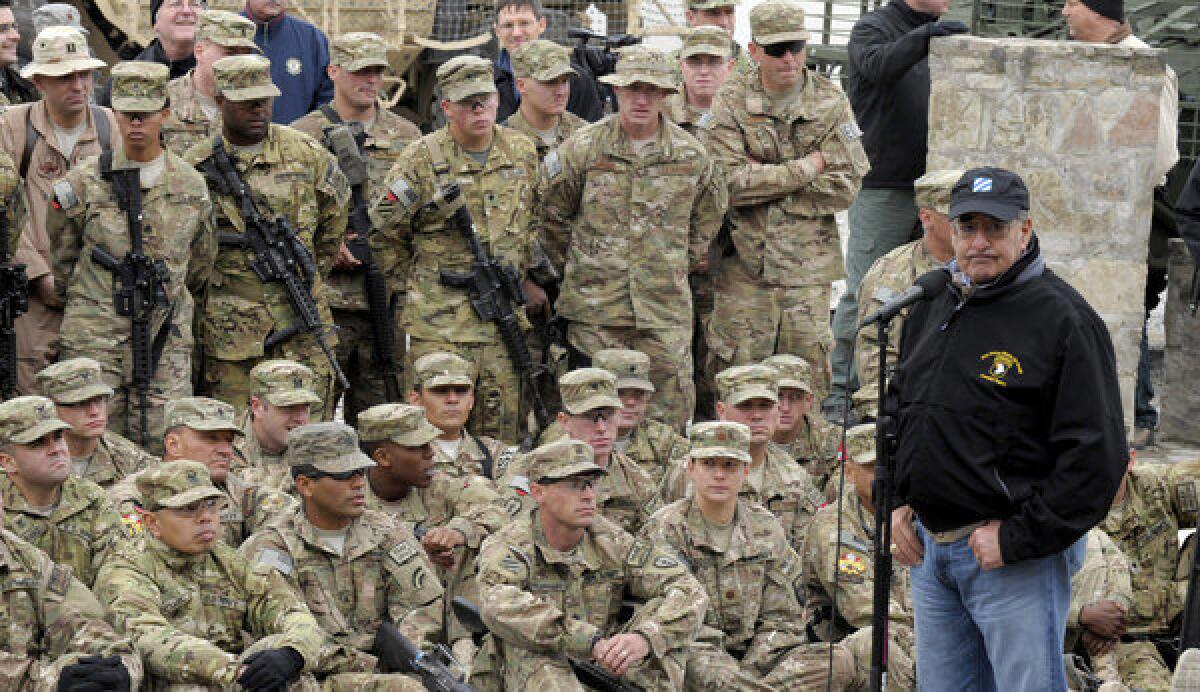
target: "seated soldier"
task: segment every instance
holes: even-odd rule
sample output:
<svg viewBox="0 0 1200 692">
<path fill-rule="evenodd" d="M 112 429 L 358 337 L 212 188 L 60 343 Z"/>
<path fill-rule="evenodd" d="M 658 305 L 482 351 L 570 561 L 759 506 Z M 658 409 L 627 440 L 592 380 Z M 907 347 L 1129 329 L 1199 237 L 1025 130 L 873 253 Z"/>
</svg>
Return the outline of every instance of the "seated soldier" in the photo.
<svg viewBox="0 0 1200 692">
<path fill-rule="evenodd" d="M 211 484 L 207 467 L 194 461 L 171 461 L 137 475 L 145 528 L 140 540 L 123 541 L 100 570 L 95 591 L 113 623 L 129 636 L 145 665 L 149 689 L 224 690 L 237 683 L 247 690 L 279 690 L 317 667 L 322 650 L 333 644 L 281 575 L 266 565 L 252 564 L 220 540 L 219 509 L 223 493 Z M 287 689 L 317 689 L 310 676 L 302 687 L 293 685 Z"/>
<path fill-rule="evenodd" d="M 473 682 L 489 673 L 501 675 L 504 689 L 584 689 L 569 667 L 568 658 L 590 660 L 645 690 L 680 689 L 684 681 L 685 657 L 709 604 L 705 590 L 669 548 L 637 539 L 598 513 L 598 482 L 606 473 L 587 444 L 576 440 L 562 440 L 537 448 L 527 455 L 530 493 L 537 507 L 485 540 L 478 562 L 482 617 L 492 635 L 476 661 Z M 615 619 L 627 594 L 643 603 L 626 623 Z"/>
<path fill-rule="evenodd" d="M 837 462 L 837 452 L 840 441 L 840 428 L 831 425 L 820 415 L 812 415 L 813 402 L 811 365 L 799 356 L 780 354 L 767 358 L 762 364 L 776 369 L 779 373 L 778 385 L 780 421 L 771 441 L 786 451 L 808 472 L 816 488 L 831 499 L 836 497 L 836 489 L 828 489 L 828 480 Z"/>
<path fill-rule="evenodd" d="M 823 641 L 842 641 L 856 660 L 858 682 L 865 687 L 871 663 L 871 626 L 873 613 L 874 567 L 872 548 L 875 526 L 872 491 L 875 457 L 875 425 L 865 423 L 847 431 L 844 471 L 847 487 L 840 504 L 834 502 L 824 505 L 812 520 L 806 542 L 807 550 L 802 555 L 811 631 Z M 907 567 L 893 562 L 889 609 L 888 689 L 915 690 L 915 661 L 912 602 Z M 831 612 L 835 587 L 837 612 Z M 838 481 L 835 473 L 831 482 Z M 841 518 L 839 534 L 839 507 Z"/>
<path fill-rule="evenodd" d="M 1121 677 L 1115 654 L 1115 649 L 1126 629 L 1127 619 L 1133 600 L 1129 561 L 1112 539 L 1100 528 L 1094 528 L 1088 532 L 1084 563 L 1072 578 L 1071 600 L 1067 618 L 1066 653 L 1086 654 L 1092 673 L 1102 681 L 1120 683 Z"/>
<path fill-rule="evenodd" d="M 306 366 L 296 362 L 276 359 L 260 363 L 250 370 L 251 388 L 241 439 L 234 442 L 234 469 L 253 469 L 242 474 L 247 481 L 274 490 L 291 491 L 292 478 L 283 459 L 290 431 L 309 422 L 312 407 L 322 401 L 314 389 L 314 372 Z"/>
<path fill-rule="evenodd" d="M 71 461 L 71 475 L 89 480 L 106 489 L 126 477 L 158 462 L 157 458 L 119 434 L 108 429 L 108 401 L 115 391 L 104 382 L 100 364 L 89 358 L 77 358 L 50 365 L 37 373 L 36 378 L 43 394 L 54 402 L 58 417 L 71 426 L 64 434 Z"/>
<path fill-rule="evenodd" d="M 804 625 L 804 590 L 800 556 L 793 550 L 778 519 L 761 506 L 739 495 L 750 465 L 750 429 L 738 422 L 708 422 L 693 424 L 690 431 L 691 450 L 686 465 L 695 493 L 655 512 L 643 529 L 642 538 L 652 544 L 671 548 L 684 559 L 707 590 L 709 606 L 697 641 L 689 647 L 685 684 L 688 689 L 789 690 L 823 690 L 832 672 L 834 689 L 841 689 L 854 677 L 855 663 L 841 644 L 835 647 L 834 669 L 830 670 L 828 646 L 808 643 Z"/>
<path fill-rule="evenodd" d="M 285 458 L 293 476 L 302 505 L 296 512 L 251 536 L 239 550 L 247 559 L 276 569 L 308 607 L 323 629 L 346 648 L 356 669 L 374 670 L 377 664 L 369 653 L 381 623 L 391 622 L 420 649 L 428 649 L 441 639 L 444 604 L 442 586 L 408 527 L 382 512 L 367 509 L 366 471 L 375 464 L 360 451 L 354 429 L 339 422 L 304 425 L 290 433 Z M 373 685 L 422 690 L 422 684 L 399 675 L 379 676 L 368 673 L 342 673 L 326 678 L 326 685 L 349 690 Z"/>
<path fill-rule="evenodd" d="M 5 524 L 13 533 L 43 550 L 56 562 L 68 566 L 84 585 L 91 586 L 101 563 L 122 536 L 121 519 L 103 490 L 93 482 L 72 476 L 70 472 L 70 461 L 63 431 L 71 427 L 58 418 L 52 400 L 39 396 L 22 396 L 0 403 L 0 465 L 6 473 L 0 475 L 0 494 L 4 499 Z"/>
<path fill-rule="evenodd" d="M 436 468 L 452 477 L 469 476 L 481 476 L 491 481 L 496 477 L 496 464 L 501 455 L 511 456 L 516 450 L 507 444 L 489 437 L 476 436 L 465 428 L 475 404 L 472 365 L 466 359 L 452 353 L 439 351 L 424 355 L 414 363 L 413 390 L 408 393 L 409 403 L 424 408 L 426 418 L 442 432 L 433 442 Z"/>
</svg>

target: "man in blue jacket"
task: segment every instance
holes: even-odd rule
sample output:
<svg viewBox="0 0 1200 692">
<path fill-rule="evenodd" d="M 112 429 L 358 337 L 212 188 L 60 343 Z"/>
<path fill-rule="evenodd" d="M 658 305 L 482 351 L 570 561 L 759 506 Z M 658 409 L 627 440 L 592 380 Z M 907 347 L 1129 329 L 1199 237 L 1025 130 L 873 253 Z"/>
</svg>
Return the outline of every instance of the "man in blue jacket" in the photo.
<svg viewBox="0 0 1200 692">
<path fill-rule="evenodd" d="M 243 14 L 259 26 L 253 40 L 271 62 L 271 79 L 283 94 L 275 99 L 272 121 L 279 124 L 288 124 L 330 101 L 333 96 L 333 84 L 325 72 L 330 60 L 327 36 L 311 23 L 290 16 L 285 13 L 284 0 L 248 0 Z"/>
</svg>

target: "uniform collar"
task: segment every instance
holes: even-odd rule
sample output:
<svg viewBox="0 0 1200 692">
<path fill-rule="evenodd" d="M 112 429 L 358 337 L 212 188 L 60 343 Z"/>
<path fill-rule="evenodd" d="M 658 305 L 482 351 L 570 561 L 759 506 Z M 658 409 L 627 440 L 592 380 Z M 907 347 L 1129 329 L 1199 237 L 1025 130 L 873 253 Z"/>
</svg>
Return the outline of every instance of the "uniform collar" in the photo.
<svg viewBox="0 0 1200 692">
<path fill-rule="evenodd" d="M 752 540 L 745 523 L 746 509 L 745 499 L 739 497 L 732 521 L 733 527 L 728 551 L 723 552 L 712 542 L 709 532 L 710 523 L 704 517 L 694 497 L 686 499 L 687 509 L 686 519 L 693 544 L 721 557 L 721 565 L 732 565 L 740 559 L 761 555 L 766 546 L 758 541 Z"/>
<path fill-rule="evenodd" d="M 382 542 L 385 536 L 378 534 L 361 517 L 352 521 L 347 529 L 342 556 L 338 555 L 321 542 L 316 528 L 304 513 L 303 507 L 297 509 L 291 520 L 298 537 L 311 549 L 347 562 L 351 561 L 370 551 Z"/>
<path fill-rule="evenodd" d="M 763 86 L 759 67 L 757 63 L 737 78 L 743 79 L 747 85 L 745 99 L 746 113 L 789 121 L 796 120 L 812 120 L 816 118 L 817 110 L 816 81 L 807 67 L 802 67 L 801 83 L 795 97 L 785 102 L 780 102 L 774 99 Z"/>
<path fill-rule="evenodd" d="M 571 567 L 581 565 L 590 570 L 600 570 L 602 564 L 592 544 L 592 530 L 585 530 L 584 535 L 576 550 L 569 552 L 560 551 L 550 546 L 545 537 L 539 516 L 539 510 L 535 509 L 530 513 L 533 543 L 546 563 Z"/>
</svg>

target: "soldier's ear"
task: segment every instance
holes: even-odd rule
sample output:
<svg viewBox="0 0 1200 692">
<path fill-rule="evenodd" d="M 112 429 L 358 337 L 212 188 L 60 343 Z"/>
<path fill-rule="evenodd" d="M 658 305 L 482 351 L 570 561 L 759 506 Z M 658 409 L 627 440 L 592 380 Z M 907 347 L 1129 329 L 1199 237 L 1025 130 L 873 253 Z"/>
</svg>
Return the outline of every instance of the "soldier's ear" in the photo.
<svg viewBox="0 0 1200 692">
<path fill-rule="evenodd" d="M 718 415 L 718 419 L 725 420 L 725 416 L 727 411 L 727 408 L 723 401 L 716 401 L 716 411 Z"/>
<path fill-rule="evenodd" d="M 407 395 L 408 403 L 415 406 L 422 406 L 421 395 L 415 390 L 410 390 Z"/>
</svg>

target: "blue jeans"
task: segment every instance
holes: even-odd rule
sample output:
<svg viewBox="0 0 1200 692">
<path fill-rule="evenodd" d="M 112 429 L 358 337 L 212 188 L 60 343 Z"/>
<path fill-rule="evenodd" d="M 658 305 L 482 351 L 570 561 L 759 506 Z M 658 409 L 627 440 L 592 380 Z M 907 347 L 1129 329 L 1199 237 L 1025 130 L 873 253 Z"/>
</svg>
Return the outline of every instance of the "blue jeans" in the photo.
<svg viewBox="0 0 1200 692">
<path fill-rule="evenodd" d="M 1059 554 L 984 571 L 980 567 L 965 538 L 950 544 L 937 544 L 917 522 L 917 530 L 926 550 L 922 564 L 909 570 L 915 615 L 916 669 L 919 690 L 946 692 L 951 690 L 1064 692 L 1067 688 L 1062 652 L 1071 588 L 1071 578 L 1083 562 L 1086 537 Z"/>
</svg>

